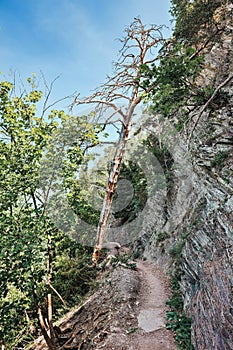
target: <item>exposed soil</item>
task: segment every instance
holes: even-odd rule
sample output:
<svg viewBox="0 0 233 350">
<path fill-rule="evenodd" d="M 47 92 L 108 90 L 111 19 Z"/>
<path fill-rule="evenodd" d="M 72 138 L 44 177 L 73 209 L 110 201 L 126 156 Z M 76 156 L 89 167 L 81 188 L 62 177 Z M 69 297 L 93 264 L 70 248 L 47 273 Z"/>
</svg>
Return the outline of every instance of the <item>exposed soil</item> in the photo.
<svg viewBox="0 0 233 350">
<path fill-rule="evenodd" d="M 146 262 L 138 261 L 136 271 L 123 266 L 119 266 L 108 274 L 102 275 L 102 287 L 96 292 L 78 309 L 73 310 L 60 321 L 56 328 L 58 335 L 57 349 L 61 350 L 70 349 L 74 350 L 93 349 L 118 350 L 162 350 L 169 349 L 173 350 L 177 349 L 174 342 L 173 334 L 165 328 L 165 324 L 166 300 L 169 295 L 168 280 L 162 272 L 152 264 Z M 36 344 L 32 349 L 41 350 L 48 349 L 42 340 L 38 339 Z"/>
<path fill-rule="evenodd" d="M 138 322 L 139 330 L 137 335 L 133 337 L 127 349 L 132 350 L 140 350 L 144 349 L 151 350 L 162 350 L 169 349 L 173 350 L 177 349 L 175 345 L 173 334 L 165 328 L 166 321 L 165 317 L 166 309 L 166 301 L 169 295 L 168 281 L 165 277 L 161 270 L 146 262 L 138 262 L 138 269 L 140 276 L 141 284 L 141 288 L 138 296 L 139 306 Z"/>
<path fill-rule="evenodd" d="M 137 292 L 135 303 L 137 307 L 136 312 L 137 316 L 135 328 L 131 328 L 132 333 L 124 332 L 124 328 L 120 327 L 119 331 L 115 334 L 111 333 L 105 342 L 103 349 L 130 350 L 163 350 L 168 349 L 173 350 L 177 349 L 175 345 L 173 334 L 165 328 L 166 321 L 165 317 L 166 309 L 166 303 L 169 293 L 168 280 L 161 271 L 153 265 L 147 262 L 143 262 L 139 261 L 137 264 L 137 270 L 140 283 L 140 288 Z M 119 326 L 122 320 L 118 319 Z"/>
</svg>

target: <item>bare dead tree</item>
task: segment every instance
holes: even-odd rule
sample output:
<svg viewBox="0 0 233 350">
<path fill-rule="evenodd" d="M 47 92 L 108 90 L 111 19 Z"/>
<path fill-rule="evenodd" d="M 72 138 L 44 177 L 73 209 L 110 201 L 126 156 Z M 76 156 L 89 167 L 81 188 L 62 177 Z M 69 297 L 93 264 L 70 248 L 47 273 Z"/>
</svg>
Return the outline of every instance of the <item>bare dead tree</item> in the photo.
<svg viewBox="0 0 233 350">
<path fill-rule="evenodd" d="M 90 96 L 81 99 L 78 95 L 74 101 L 73 105 L 90 104 L 95 105 L 95 113 L 101 117 L 106 110 L 110 111 L 110 115 L 105 122 L 105 126 L 109 123 L 113 123 L 120 122 L 122 125 L 122 129 L 110 172 L 106 188 L 101 214 L 97 231 L 96 242 L 93 255 L 93 262 L 97 263 L 102 247 L 109 217 L 113 198 L 126 145 L 129 135 L 133 116 L 136 106 L 141 102 L 143 95 L 148 93 L 155 87 L 155 83 L 149 81 L 145 76 L 145 69 L 146 65 L 152 64 L 158 59 L 155 51 L 164 41 L 161 30 L 163 26 L 152 25 L 148 28 L 143 24 L 140 18 L 135 18 L 133 22 L 125 29 L 125 36 L 120 40 L 122 47 L 119 53 L 119 59 L 114 65 L 113 75 L 107 77 L 107 81 L 102 85 Z M 114 117 L 118 116 L 118 119 L 114 120 Z M 119 103 L 123 106 L 119 108 Z"/>
</svg>

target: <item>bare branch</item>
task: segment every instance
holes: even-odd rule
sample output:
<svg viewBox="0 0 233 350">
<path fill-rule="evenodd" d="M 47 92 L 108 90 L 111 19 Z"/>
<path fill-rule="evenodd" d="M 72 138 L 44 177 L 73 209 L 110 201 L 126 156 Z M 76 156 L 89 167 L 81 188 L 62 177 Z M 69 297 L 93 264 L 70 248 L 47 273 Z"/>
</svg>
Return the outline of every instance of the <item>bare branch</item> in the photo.
<svg viewBox="0 0 233 350">
<path fill-rule="evenodd" d="M 52 285 L 48 280 L 47 283 L 49 286 L 58 297 L 61 301 L 64 306 L 66 306 L 67 305 L 65 301 L 60 294 Z"/>
<path fill-rule="evenodd" d="M 107 77 L 107 81 L 98 88 L 97 88 L 95 93 L 88 97 L 80 99 L 80 97 L 76 97 L 72 105 L 89 104 L 96 104 L 98 110 L 104 112 L 108 107 L 113 109 L 122 116 L 123 119 L 127 119 L 127 117 L 122 109 L 116 106 L 114 102 L 120 99 L 125 100 L 128 104 L 145 91 L 143 84 L 139 84 L 143 81 L 143 74 L 141 71 L 141 65 L 146 64 L 150 64 L 156 61 L 157 57 L 154 58 L 151 50 L 159 45 L 163 45 L 164 41 L 161 30 L 163 26 L 152 25 L 148 28 L 143 24 L 140 18 L 135 18 L 133 22 L 125 30 L 125 35 L 120 40 L 122 47 L 119 52 L 119 57 L 118 61 L 114 63 L 114 74 Z M 101 104 L 104 108 L 100 108 Z"/>
<path fill-rule="evenodd" d="M 41 120 L 43 119 L 45 112 L 60 102 L 69 99 L 74 98 L 75 93 L 72 94 L 59 99 L 54 102 L 50 104 L 48 104 L 55 82 L 61 77 L 59 76 L 53 79 L 54 80 L 50 83 L 50 87 L 48 84 L 46 80 L 42 71 L 40 71 L 43 81 L 43 83 L 46 89 L 45 94 L 45 99 L 43 104 L 42 111 Z"/>
<path fill-rule="evenodd" d="M 211 41 L 212 39 L 216 37 L 216 35 L 221 33 L 223 30 L 223 28 L 219 29 L 218 29 L 209 37 L 207 39 L 201 47 L 191 55 L 190 60 L 194 59 L 197 56 L 204 50 Z"/>
<path fill-rule="evenodd" d="M 110 120 L 112 125 L 113 121 L 111 121 L 112 117 L 116 115 L 118 112 L 119 111 L 114 111 L 106 120 L 104 123 L 104 127 L 108 124 L 110 124 Z M 123 120 L 119 119 L 118 119 L 116 120 L 115 121 L 115 122 L 119 121 L 120 122 L 123 124 L 124 124 Z"/>
<path fill-rule="evenodd" d="M 97 100 L 99 99 L 91 98 L 87 98 L 76 102 L 77 105 L 86 104 L 107 105 L 105 106 L 110 107 L 112 108 L 124 118 L 125 118 L 125 114 L 122 112 L 121 108 L 118 107 L 113 103 L 109 101 Z"/>
<path fill-rule="evenodd" d="M 106 187 L 105 197 L 104 199 L 97 232 L 96 244 L 93 255 L 93 261 L 97 263 L 101 251 L 108 220 L 110 214 L 111 206 L 126 145 L 129 135 L 135 108 L 142 100 L 143 93 L 150 92 L 154 88 L 156 83 L 152 82 L 148 88 L 144 86 L 145 77 L 141 65 L 150 64 L 156 61 L 157 57 L 153 55 L 152 49 L 156 48 L 164 42 L 161 31 L 163 26 L 159 27 L 153 24 L 148 28 L 143 24 L 140 18 L 135 18 L 128 28 L 125 29 L 125 36 L 120 40 L 122 47 L 119 53 L 119 57 L 118 61 L 114 63 L 114 68 L 113 75 L 107 77 L 107 81 L 98 88 L 93 94 L 88 97 L 81 98 L 77 96 L 72 105 L 94 104 L 98 115 L 103 115 L 106 110 L 110 108 L 110 116 L 107 115 L 105 125 L 110 122 L 113 117 L 118 113 L 122 118 L 122 120 L 116 120 L 121 122 L 122 126 L 119 138 L 118 146 L 113 161 L 114 165 L 110 172 Z M 118 107 L 117 102 L 125 101 L 126 106 Z"/>
<path fill-rule="evenodd" d="M 217 94 L 220 90 L 222 88 L 227 84 L 233 79 L 233 74 L 231 74 L 228 78 L 221 83 L 215 90 L 212 95 L 205 104 L 202 108 L 193 126 L 188 139 L 188 146 L 189 148 L 190 141 L 193 135 L 193 133 L 203 114 L 206 109 L 212 101 L 213 101 Z"/>
<path fill-rule="evenodd" d="M 42 114 L 42 118 L 45 112 L 48 108 L 46 107 L 50 96 L 53 88 L 53 86 L 56 81 L 59 77 L 58 75 L 51 83 L 49 87 L 48 85 L 44 75 L 42 71 L 40 71 L 43 81 L 44 84 L 47 90 L 44 103 L 43 105 Z"/>
</svg>

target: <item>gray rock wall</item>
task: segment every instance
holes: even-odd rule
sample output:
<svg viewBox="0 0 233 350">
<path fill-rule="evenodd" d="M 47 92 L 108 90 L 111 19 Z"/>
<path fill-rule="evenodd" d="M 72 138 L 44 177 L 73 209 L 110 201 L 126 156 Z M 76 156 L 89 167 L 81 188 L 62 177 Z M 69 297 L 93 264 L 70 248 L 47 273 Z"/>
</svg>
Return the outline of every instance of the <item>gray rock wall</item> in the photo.
<svg viewBox="0 0 233 350">
<path fill-rule="evenodd" d="M 188 172 L 179 167 L 181 157 L 180 151 L 174 151 L 173 187 L 168 200 L 168 217 L 166 223 L 160 232 L 155 229 L 148 242 L 144 255 L 171 270 L 174 262 L 179 260 L 179 267 L 182 274 L 180 287 L 184 297 L 185 310 L 192 319 L 192 337 L 195 350 L 233 350 L 233 301 L 232 297 L 233 277 L 233 118 L 233 79 L 221 89 L 221 97 L 208 106 L 197 124 L 190 142 L 190 166 Z M 206 67 L 198 81 L 201 87 L 212 82 L 216 88 L 228 78 L 233 73 L 233 4 L 228 3 L 228 6 L 217 11 L 220 21 L 224 12 L 224 22 L 220 23 L 224 28 L 220 40 L 206 48 L 205 57 Z M 199 114 L 189 116 L 193 121 L 186 133 L 180 135 L 181 139 L 187 140 L 187 136 L 192 128 Z"/>
</svg>

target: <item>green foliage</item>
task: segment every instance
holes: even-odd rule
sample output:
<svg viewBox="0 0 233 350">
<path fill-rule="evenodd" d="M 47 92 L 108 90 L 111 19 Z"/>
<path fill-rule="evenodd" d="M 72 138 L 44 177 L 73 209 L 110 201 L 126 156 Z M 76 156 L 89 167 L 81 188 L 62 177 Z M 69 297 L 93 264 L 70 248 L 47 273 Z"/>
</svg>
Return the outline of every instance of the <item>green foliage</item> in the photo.
<svg viewBox="0 0 233 350">
<path fill-rule="evenodd" d="M 222 31 L 218 28 L 221 21 L 221 16 L 225 17 L 223 11 L 218 16 L 214 16 L 216 9 L 225 4 L 228 0 L 218 0 L 214 1 L 210 0 L 173 0 L 171 11 L 176 20 L 175 28 L 173 38 L 167 41 L 159 53 L 158 62 L 150 65 L 142 65 L 141 68 L 144 79 L 144 86 L 151 89 L 150 93 L 144 96 L 144 101 L 150 105 L 149 110 L 163 117 L 172 119 L 178 131 L 182 130 L 189 118 L 189 113 L 207 102 L 214 92 L 216 87 L 214 81 L 204 87 L 198 86 L 198 77 L 204 66 L 204 56 L 201 47 L 219 40 L 218 34 Z M 227 95 L 224 91 L 220 91 L 207 107 L 214 110 L 226 103 L 229 99 Z"/>
<path fill-rule="evenodd" d="M 166 179 L 166 183 L 168 188 L 171 180 L 171 174 L 172 168 L 174 161 L 171 154 L 166 146 L 160 142 L 159 141 L 157 137 L 151 134 L 147 138 L 143 143 L 152 152 L 159 162 L 162 167 L 163 168 Z"/>
<path fill-rule="evenodd" d="M 214 87 L 211 85 L 207 85 L 204 87 L 198 87 L 196 91 L 195 101 L 200 105 L 205 104 L 207 102 L 214 92 Z"/>
<path fill-rule="evenodd" d="M 62 306 L 59 298 L 55 294 L 54 299 L 54 308 L 58 311 L 63 308 L 69 308 L 80 302 L 87 293 L 96 286 L 95 277 L 96 279 L 96 269 L 90 265 L 91 258 L 93 251 L 93 247 L 84 247 L 72 239 L 66 237 L 61 240 L 57 240 L 55 252 L 56 256 L 54 260 L 54 274 L 53 287 L 59 292 L 66 304 Z M 57 311 L 56 315 L 60 315 Z"/>
<path fill-rule="evenodd" d="M 182 240 L 182 241 L 176 244 L 169 250 L 169 254 L 174 258 L 172 259 L 178 260 L 181 256 L 183 248 L 185 244 L 185 240 Z"/>
<path fill-rule="evenodd" d="M 196 89 L 195 96 L 193 96 L 193 101 L 198 105 L 196 106 L 204 105 L 212 96 L 214 94 L 215 88 L 214 84 L 209 84 L 203 87 L 199 87 Z M 228 104 L 230 98 L 229 93 L 223 90 L 220 90 L 216 95 L 209 105 L 208 108 L 213 111 L 220 107 L 225 106 Z"/>
<path fill-rule="evenodd" d="M 144 207 L 146 203 L 147 199 L 147 182 L 143 170 L 135 162 L 131 161 L 127 161 L 122 164 L 121 171 L 119 179 L 125 179 L 130 181 L 130 183 L 133 187 L 134 191 L 134 195 L 127 207 L 122 210 L 115 212 L 114 216 L 117 221 L 118 225 L 123 223 L 127 221 L 129 222 L 136 218 L 137 213 L 141 211 Z M 117 196 L 115 196 L 113 202 L 113 208 L 114 206 L 114 201 L 117 200 Z M 127 197 L 125 197 L 125 202 L 127 202 Z"/>
<path fill-rule="evenodd" d="M 181 44 L 177 42 L 170 42 L 160 51 L 160 61 L 158 66 L 154 64 L 150 66 L 144 66 L 142 67 L 145 77 L 144 84 L 147 86 L 154 86 L 150 93 L 146 96 L 145 101 L 149 102 L 151 106 L 150 109 L 154 112 L 158 113 L 166 117 L 173 117 L 173 113 L 182 107 L 192 103 L 193 99 L 196 95 L 194 81 L 200 72 L 202 68 L 203 57 L 198 55 L 194 55 L 195 51 L 192 47 L 185 47 Z"/>
<path fill-rule="evenodd" d="M 119 263 L 125 267 L 133 270 L 137 270 L 137 266 L 136 262 L 132 262 L 130 259 L 130 255 L 125 253 L 126 254 L 121 254 L 114 259 L 115 260 L 112 265 L 117 267 L 119 264 Z"/>
<path fill-rule="evenodd" d="M 229 151 L 227 150 L 221 150 L 217 152 L 214 158 L 211 162 L 211 167 L 214 167 L 218 169 L 219 170 L 221 170 L 224 166 L 226 163 L 226 161 L 229 156 Z"/>
<path fill-rule="evenodd" d="M 226 184 L 229 184 L 230 183 L 230 179 L 232 174 L 232 171 L 230 170 L 226 170 L 224 175 L 223 180 Z"/>
<path fill-rule="evenodd" d="M 159 232 L 157 236 L 157 240 L 156 241 L 157 243 L 162 242 L 166 239 L 170 237 L 169 233 L 167 232 Z"/>
<path fill-rule="evenodd" d="M 28 197 L 35 191 L 35 185 L 38 178 L 39 162 L 44 148 L 48 139 L 56 125 L 54 120 L 46 122 L 35 116 L 36 106 L 30 102 L 29 95 L 20 98 L 16 97 L 10 98 L 10 94 L 13 87 L 10 83 L 2 82 L 0 85 L 0 148 L 1 153 L 0 204 L 1 210 L 8 210 L 18 203 L 20 196 L 24 195 Z"/>
<path fill-rule="evenodd" d="M 47 231 L 49 228 L 48 224 L 29 206 L 20 210 L 20 213 L 14 213 L 12 216 L 5 213 L 2 217 L 0 228 L 1 233 L 0 240 L 1 251 L 0 264 L 1 277 L 0 290 L 0 302 L 2 306 L 0 310 L 0 317 L 1 321 L 0 330 L 0 338 L 5 340 L 7 344 L 11 345 L 15 344 L 16 336 L 22 327 L 28 326 L 26 319 L 26 312 L 35 317 L 34 301 L 32 291 L 36 290 L 38 294 L 38 299 L 42 298 L 46 289 L 46 279 L 48 278 L 47 259 Z"/>
<path fill-rule="evenodd" d="M 4 298 L 4 296 L 0 298 L 0 305 L 1 313 L 0 315 L 1 319 L 0 330 L 1 336 L 2 340 L 4 334 L 6 343 L 12 339 L 17 339 L 18 335 L 19 329 L 23 329 L 27 328 L 27 323 L 25 318 L 20 318 L 17 313 L 25 314 L 25 310 L 28 310 L 30 305 L 30 300 L 27 299 L 23 293 L 12 284 L 8 284 L 8 289 Z M 11 325 L 9 328 L 9 318 L 11 321 Z"/>
<path fill-rule="evenodd" d="M 90 257 L 90 251 L 79 246 L 55 227 L 50 218 L 47 211 L 49 192 L 54 194 L 61 184 L 66 190 L 64 196 L 68 196 L 72 205 L 77 192 L 78 184 L 76 178 L 78 167 L 85 159 L 85 153 L 88 148 L 98 143 L 98 133 L 100 129 L 97 125 L 92 127 L 86 117 L 72 117 L 67 115 L 62 111 L 52 110 L 48 116 L 38 116 L 38 103 L 42 102 L 42 92 L 36 89 L 35 77 L 28 79 L 31 92 L 16 96 L 16 86 L 6 81 L 0 82 L 0 208 L 1 212 L 0 229 L 0 341 L 4 340 L 7 347 L 12 349 L 23 348 L 31 337 L 30 326 L 34 324 L 37 316 L 37 308 L 39 304 L 47 318 L 47 306 L 45 300 L 47 293 L 52 291 L 50 285 L 57 287 L 60 292 L 64 294 L 64 298 L 68 305 L 74 303 L 89 290 L 95 277 L 95 271 L 87 267 L 87 262 Z M 58 300 L 55 296 L 55 312 L 58 316 L 60 306 Z M 63 216 L 64 221 L 70 219 Z"/>
<path fill-rule="evenodd" d="M 99 216 L 99 212 L 93 209 L 88 200 L 86 188 L 89 188 L 81 181 L 87 177 L 84 176 L 80 182 L 80 175 L 82 172 L 81 163 L 84 167 L 91 158 L 87 153 L 88 149 L 99 144 L 99 139 L 98 135 L 101 129 L 97 124 L 91 124 L 88 120 L 88 116 L 74 117 L 63 114 L 60 117 L 60 127 L 53 133 L 53 137 L 49 143 L 43 160 L 40 180 L 40 184 L 45 194 L 49 192 L 49 206 L 48 210 L 58 225 L 60 227 L 70 234 L 75 233 L 75 228 L 71 226 L 71 222 L 77 223 L 79 218 L 92 225 L 97 225 Z M 72 207 L 73 213 L 77 214 L 75 218 L 66 223 L 66 219 L 70 216 L 69 212 Z"/>
<path fill-rule="evenodd" d="M 174 332 L 177 345 L 179 349 L 184 350 L 195 350 L 191 342 L 191 319 L 187 317 L 183 311 L 183 301 L 179 286 L 180 274 L 176 274 L 172 276 L 171 281 L 172 296 L 167 302 L 168 307 L 169 305 L 170 310 L 166 312 L 167 321 L 166 328 L 171 330 Z"/>
<path fill-rule="evenodd" d="M 0 208 L 1 212 L 0 231 L 0 269 L 1 273 L 0 292 L 0 301 L 1 305 L 0 316 L 1 321 L 0 330 L 0 339 L 4 339 L 7 344 L 12 347 L 17 338 L 18 331 L 27 325 L 25 313 L 34 310 L 33 290 L 37 290 L 39 295 L 43 294 L 44 282 L 48 275 L 47 264 L 47 233 L 50 225 L 41 214 L 42 209 L 36 198 L 37 194 L 40 160 L 47 142 L 57 124 L 53 117 L 48 121 L 36 116 L 36 104 L 40 101 L 41 91 L 33 90 L 28 94 L 24 94 L 19 97 L 15 96 L 15 88 L 13 84 L 3 81 L 0 85 L 0 178 Z"/>
<path fill-rule="evenodd" d="M 185 245 L 187 237 L 189 236 L 192 228 L 195 223 L 193 222 L 194 223 L 190 224 L 189 229 L 181 235 L 181 240 L 177 243 L 173 245 L 169 251 L 170 256 L 173 258 L 177 265 L 180 261 L 180 257 L 181 259 L 183 249 Z"/>
<path fill-rule="evenodd" d="M 189 230 L 182 235 L 182 240 L 176 244 L 170 249 L 169 253 L 173 259 L 176 267 L 175 270 L 171 276 L 171 280 L 170 284 L 172 292 L 172 296 L 166 303 L 169 307 L 170 310 L 166 312 L 167 320 L 166 328 L 171 330 L 174 332 L 177 345 L 179 349 L 184 350 L 195 350 L 191 342 L 191 319 L 184 314 L 183 307 L 183 298 L 180 289 L 179 283 L 181 279 L 181 274 L 179 270 L 179 266 L 183 250 L 186 240 L 190 233 Z M 190 225 L 190 229 L 192 228 Z"/>
<path fill-rule="evenodd" d="M 130 328 L 128 331 L 128 333 L 136 333 L 137 335 L 138 331 L 138 328 Z"/>
<path fill-rule="evenodd" d="M 167 146 L 161 145 L 160 146 L 159 141 L 155 136 L 151 134 L 147 138 L 144 142 L 144 143 L 156 157 L 160 163 L 161 164 L 162 164 L 165 169 L 166 165 L 167 167 L 171 167 L 173 160 L 172 162 L 172 158 L 169 152 L 166 147 Z"/>
<path fill-rule="evenodd" d="M 78 216 L 81 219 L 85 222 L 91 225 L 95 225 L 97 227 L 99 220 L 99 215 L 100 217 L 99 211 L 95 210 L 91 204 L 89 202 L 84 196 L 83 190 L 81 186 L 79 185 L 78 181 L 74 181 L 73 184 L 68 187 L 69 191 L 70 191 L 68 197 L 70 206 L 74 209 L 74 211 Z"/>
<path fill-rule="evenodd" d="M 214 22 L 213 15 L 216 9 L 223 4 L 227 3 L 227 0 L 172 0 L 171 14 L 173 15 L 176 21 L 174 32 L 174 36 L 179 40 L 186 41 L 190 43 L 195 43 L 201 40 L 207 34 L 202 31 L 200 34 L 201 29 L 208 29 L 209 35 L 212 26 L 215 31 L 217 26 L 214 26 Z"/>
</svg>

